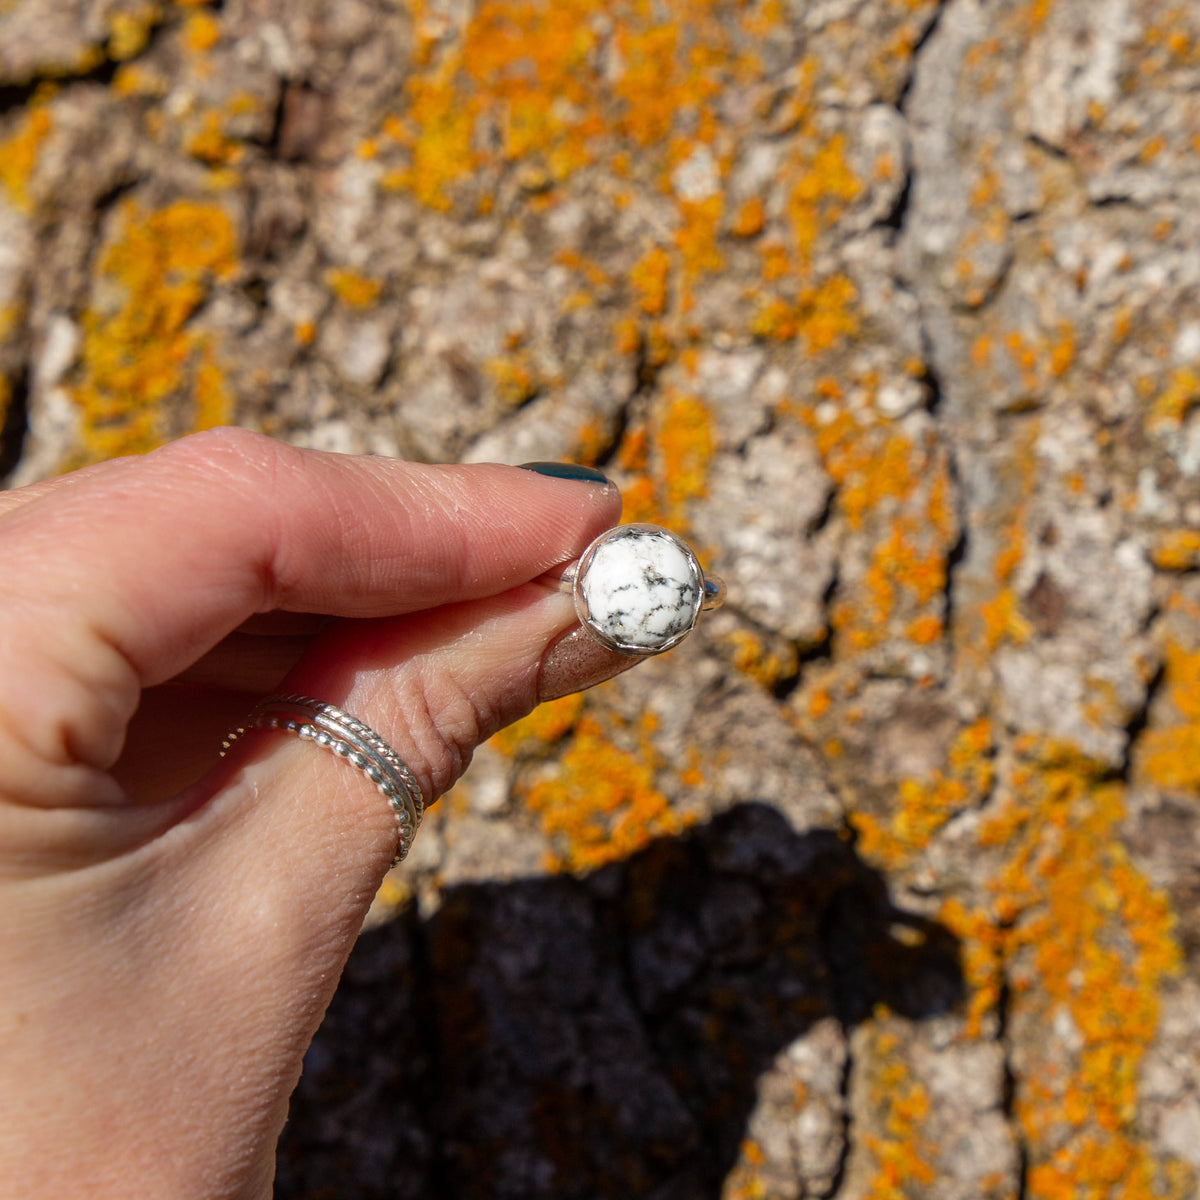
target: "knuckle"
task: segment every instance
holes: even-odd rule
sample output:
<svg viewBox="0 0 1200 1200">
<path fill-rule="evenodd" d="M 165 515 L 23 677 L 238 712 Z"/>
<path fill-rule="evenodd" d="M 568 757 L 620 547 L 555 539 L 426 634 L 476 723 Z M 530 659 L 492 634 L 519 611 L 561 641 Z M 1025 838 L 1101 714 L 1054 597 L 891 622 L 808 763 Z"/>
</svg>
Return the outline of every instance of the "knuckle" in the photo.
<svg viewBox="0 0 1200 1200">
<path fill-rule="evenodd" d="M 409 732 L 417 753 L 424 762 L 432 793 L 426 799 L 431 800 L 450 789 L 470 764 L 474 750 L 484 736 L 479 712 L 471 696 L 451 679 L 441 675 L 436 681 L 418 683 L 416 696 L 411 697 L 407 708 Z"/>
<path fill-rule="evenodd" d="M 184 437 L 161 448 L 156 454 L 172 468 L 196 471 L 205 476 L 249 475 L 255 477 L 275 474 L 280 468 L 282 459 L 290 455 L 299 456 L 301 452 L 265 435 L 238 427 L 228 426 L 214 428 Z"/>
</svg>

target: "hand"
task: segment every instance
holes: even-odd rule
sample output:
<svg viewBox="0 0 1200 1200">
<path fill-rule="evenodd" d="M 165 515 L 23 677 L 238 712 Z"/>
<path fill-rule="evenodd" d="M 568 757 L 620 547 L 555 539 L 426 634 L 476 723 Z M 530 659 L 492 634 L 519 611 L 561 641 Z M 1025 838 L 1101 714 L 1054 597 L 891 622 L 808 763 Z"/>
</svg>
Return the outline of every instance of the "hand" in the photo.
<svg viewBox="0 0 1200 1200">
<path fill-rule="evenodd" d="M 497 466 L 434 467 L 300 451 L 239 430 L 218 430 L 0 497 L 0 1196 L 241 1197 L 270 1195 L 276 1141 L 305 1051 L 331 996 L 366 909 L 395 849 L 394 814 L 363 774 L 316 747 L 271 731 L 248 734 L 225 761 L 215 758 L 222 737 L 264 693 L 292 690 L 337 704 L 376 729 L 409 765 L 430 800 L 454 783 L 478 743 L 546 698 L 590 685 L 630 664 L 575 634 L 571 598 L 532 580 L 577 554 L 620 513 L 616 488 Z"/>
</svg>

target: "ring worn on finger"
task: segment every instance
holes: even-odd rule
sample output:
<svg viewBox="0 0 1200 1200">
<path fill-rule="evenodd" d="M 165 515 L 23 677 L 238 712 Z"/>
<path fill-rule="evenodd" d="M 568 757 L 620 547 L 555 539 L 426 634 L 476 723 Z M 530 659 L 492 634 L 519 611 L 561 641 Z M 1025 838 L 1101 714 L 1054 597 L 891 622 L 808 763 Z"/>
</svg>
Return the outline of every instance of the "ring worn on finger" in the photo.
<svg viewBox="0 0 1200 1200">
<path fill-rule="evenodd" d="M 364 773 L 379 789 L 395 813 L 397 825 L 397 846 L 392 866 L 406 858 L 423 816 L 425 804 L 422 788 L 413 773 L 387 742 L 368 726 L 336 706 L 305 696 L 290 694 L 269 697 L 259 702 L 243 722 L 226 736 L 219 756 L 224 757 L 239 738 L 252 729 L 272 729 L 290 733 L 328 749 Z"/>
</svg>

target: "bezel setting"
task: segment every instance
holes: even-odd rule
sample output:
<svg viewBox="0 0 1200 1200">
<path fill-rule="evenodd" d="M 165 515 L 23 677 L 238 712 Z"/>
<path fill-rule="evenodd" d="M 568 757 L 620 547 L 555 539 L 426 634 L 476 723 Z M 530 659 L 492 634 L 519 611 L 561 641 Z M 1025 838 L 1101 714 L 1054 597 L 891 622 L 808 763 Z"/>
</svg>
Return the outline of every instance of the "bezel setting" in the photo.
<svg viewBox="0 0 1200 1200">
<path fill-rule="evenodd" d="M 632 523 L 612 528 L 594 539 L 581 556 L 573 571 L 572 588 L 577 617 L 600 644 L 620 654 L 642 657 L 661 653 L 681 643 L 692 631 L 702 608 L 719 603 L 724 588 L 707 582 L 697 556 L 685 540 L 663 527 L 642 523 Z M 620 541 L 650 539 L 665 543 L 682 558 L 686 569 L 686 580 L 652 573 L 653 566 L 643 567 L 643 580 L 631 580 L 616 590 L 627 588 L 636 591 L 640 583 L 648 594 L 653 589 L 678 589 L 673 612 L 663 636 L 647 642 L 645 632 L 640 639 L 621 635 L 619 618 L 626 610 L 598 614 L 595 605 L 589 598 L 589 576 L 600 558 L 603 562 L 605 549 Z M 641 619 L 644 629 L 646 618 L 656 610 L 651 608 Z"/>
</svg>

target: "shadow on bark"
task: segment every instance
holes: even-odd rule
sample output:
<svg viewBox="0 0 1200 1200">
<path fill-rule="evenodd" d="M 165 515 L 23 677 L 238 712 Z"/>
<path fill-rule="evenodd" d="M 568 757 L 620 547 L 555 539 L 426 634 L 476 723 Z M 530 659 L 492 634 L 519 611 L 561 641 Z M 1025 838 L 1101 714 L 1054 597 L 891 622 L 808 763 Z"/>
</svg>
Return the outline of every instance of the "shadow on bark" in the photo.
<svg viewBox="0 0 1200 1200">
<path fill-rule="evenodd" d="M 797 835 L 773 807 L 745 803 L 681 837 L 658 840 L 630 859 L 583 878 L 554 876 L 449 889 L 439 912 L 426 923 L 413 916 L 363 934 L 309 1057 L 281 1145 L 276 1196 L 282 1200 L 416 1198 L 718 1200 L 755 1102 L 757 1081 L 781 1051 L 823 1017 L 855 1024 L 881 1003 L 914 1020 L 951 1010 L 964 995 L 957 942 L 943 927 L 893 907 L 881 876 L 858 860 L 851 845 L 827 830 Z"/>
</svg>

